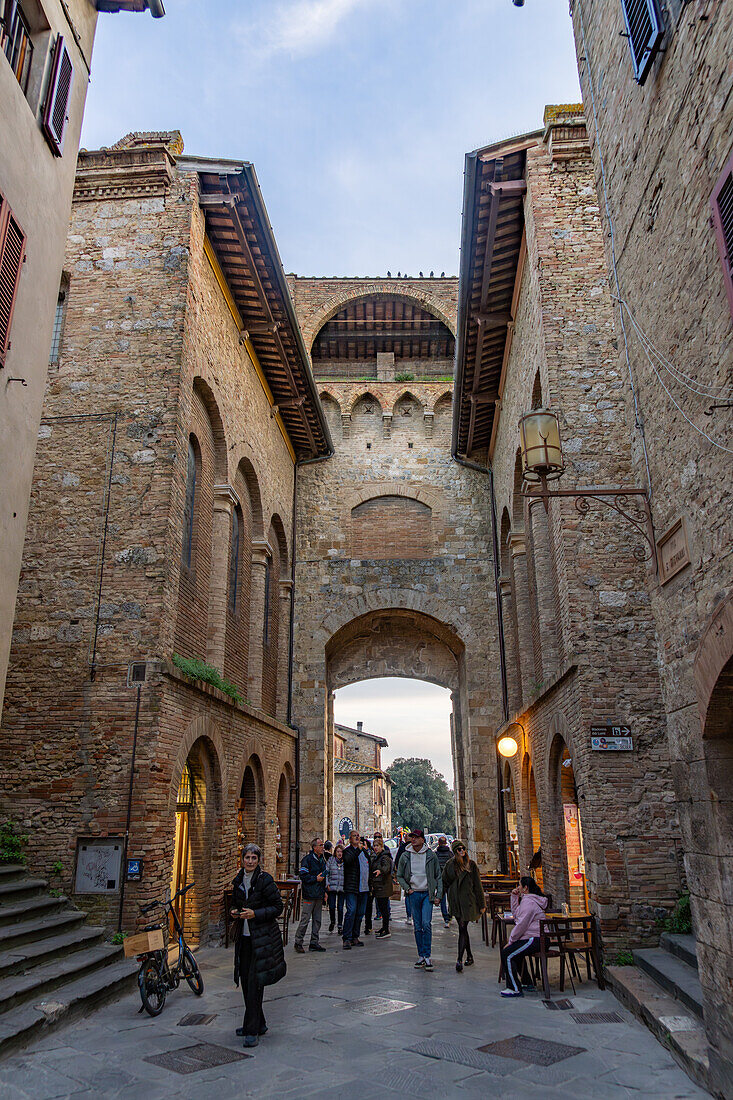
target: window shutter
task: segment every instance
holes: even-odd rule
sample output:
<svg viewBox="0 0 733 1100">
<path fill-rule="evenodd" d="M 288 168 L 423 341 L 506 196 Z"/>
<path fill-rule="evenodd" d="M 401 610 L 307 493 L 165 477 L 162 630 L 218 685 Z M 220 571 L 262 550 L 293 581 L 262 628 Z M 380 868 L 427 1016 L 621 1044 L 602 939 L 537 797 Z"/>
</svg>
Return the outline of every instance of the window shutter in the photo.
<svg viewBox="0 0 733 1100">
<path fill-rule="evenodd" d="M 62 156 L 67 123 L 69 103 L 74 73 L 72 62 L 63 37 L 59 35 L 55 47 L 48 93 L 43 115 L 43 129 L 49 143 L 57 155 Z"/>
<path fill-rule="evenodd" d="M 712 220 L 720 253 L 730 308 L 733 314 L 733 155 L 732 155 L 717 182 L 711 196 Z"/>
<path fill-rule="evenodd" d="M 10 329 L 25 252 L 25 235 L 6 202 L 0 197 L 0 367 L 4 367 L 10 344 Z"/>
<path fill-rule="evenodd" d="M 659 47 L 664 32 L 664 28 L 657 4 L 657 0 L 621 0 L 636 81 L 643 86 Z"/>
</svg>

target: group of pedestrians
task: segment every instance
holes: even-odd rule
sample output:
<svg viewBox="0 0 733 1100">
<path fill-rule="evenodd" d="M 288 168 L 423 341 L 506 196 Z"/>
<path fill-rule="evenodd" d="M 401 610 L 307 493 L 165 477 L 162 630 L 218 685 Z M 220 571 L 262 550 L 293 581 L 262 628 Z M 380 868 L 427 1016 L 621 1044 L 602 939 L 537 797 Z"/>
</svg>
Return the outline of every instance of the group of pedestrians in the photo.
<svg viewBox="0 0 733 1100">
<path fill-rule="evenodd" d="M 376 938 L 390 937 L 390 898 L 396 890 L 395 880 L 405 895 L 408 917 L 413 927 L 418 957 L 414 968 L 432 972 L 432 910 L 439 905 L 447 925 L 453 917 L 458 925 L 457 973 L 474 963 L 468 929 L 487 909 L 477 864 L 469 857 L 465 842 L 456 839 L 450 849 L 442 837 L 436 852 L 429 847 L 422 829 L 411 830 L 394 863 L 381 835 L 376 834 L 370 852 L 356 831 L 351 832 L 348 845 L 338 844 L 328 853 L 322 838 L 314 838 L 299 870 L 302 884 L 301 918 L 295 936 L 295 951 L 303 954 L 306 930 L 311 924 L 310 952 L 326 951 L 319 941 L 324 899 L 328 897 L 331 932 L 337 920 L 345 951 L 364 946 L 359 934 L 372 896 L 383 924 Z M 280 892 L 272 876 L 260 866 L 261 849 L 250 843 L 241 852 L 241 867 L 233 882 L 230 915 L 234 922 L 234 982 L 241 985 L 245 1007 L 243 1023 L 236 1033 L 244 1038 L 245 1047 L 254 1047 L 268 1030 L 262 1007 L 264 988 L 281 980 L 287 969 L 278 918 L 284 910 Z M 515 998 L 523 995 L 522 973 L 528 956 L 538 951 L 539 925 L 549 902 L 533 878 L 523 876 L 510 897 L 515 924 L 507 944 L 501 953 L 507 983 L 501 995 Z"/>
</svg>

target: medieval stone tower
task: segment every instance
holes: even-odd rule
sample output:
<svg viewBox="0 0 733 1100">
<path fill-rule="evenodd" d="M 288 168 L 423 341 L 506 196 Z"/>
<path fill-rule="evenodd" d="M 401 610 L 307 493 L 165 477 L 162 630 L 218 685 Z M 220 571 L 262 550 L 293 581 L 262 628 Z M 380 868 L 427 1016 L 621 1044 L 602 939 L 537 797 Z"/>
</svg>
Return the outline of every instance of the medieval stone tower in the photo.
<svg viewBox="0 0 733 1100">
<path fill-rule="evenodd" d="M 452 378 L 458 282 L 456 278 L 320 279 L 290 277 L 290 286 L 335 446 L 329 459 L 299 467 L 293 720 L 301 730 L 301 835 L 333 833 L 333 692 L 359 680 L 383 676 L 415 677 L 449 688 L 453 703 L 452 732 L 459 822 L 488 863 L 496 862 L 496 758 L 491 733 L 501 721 L 501 698 L 495 630 L 495 584 L 491 537 L 490 493 L 486 475 L 459 464 L 451 455 Z"/>
</svg>

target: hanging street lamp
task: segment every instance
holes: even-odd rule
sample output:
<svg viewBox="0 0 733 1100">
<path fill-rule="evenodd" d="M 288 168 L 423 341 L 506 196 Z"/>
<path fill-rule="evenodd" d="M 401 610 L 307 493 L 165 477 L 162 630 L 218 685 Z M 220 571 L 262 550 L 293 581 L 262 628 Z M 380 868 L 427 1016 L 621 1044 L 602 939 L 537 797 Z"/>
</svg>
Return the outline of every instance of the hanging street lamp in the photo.
<svg viewBox="0 0 733 1100">
<path fill-rule="evenodd" d="M 592 501 L 615 512 L 636 530 L 646 544 L 634 547 L 633 555 L 637 561 L 652 561 L 657 572 L 657 552 L 649 499 L 646 490 L 631 486 L 590 486 L 581 488 L 549 490 L 549 482 L 561 477 L 565 469 L 557 414 L 545 408 L 530 411 L 519 419 L 522 477 L 529 487 L 522 495 L 531 501 L 541 500 L 547 513 L 551 499 L 574 497 L 576 510 L 583 515 L 589 513 Z"/>
<path fill-rule="evenodd" d="M 509 758 L 515 756 L 519 748 L 518 743 L 515 738 L 509 735 L 504 735 L 499 740 L 497 744 L 497 748 L 502 757 Z"/>
</svg>

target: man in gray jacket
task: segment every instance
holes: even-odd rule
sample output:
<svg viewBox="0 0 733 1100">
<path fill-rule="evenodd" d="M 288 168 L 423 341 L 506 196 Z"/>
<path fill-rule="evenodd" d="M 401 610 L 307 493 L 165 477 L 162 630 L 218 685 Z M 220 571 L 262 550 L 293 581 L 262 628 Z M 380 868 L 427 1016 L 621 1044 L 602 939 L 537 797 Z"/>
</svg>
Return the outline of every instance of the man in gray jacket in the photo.
<svg viewBox="0 0 733 1100">
<path fill-rule="evenodd" d="M 396 876 L 401 887 L 409 897 L 418 957 L 415 968 L 433 971 L 431 955 L 432 927 L 432 907 L 439 904 L 443 889 L 441 869 L 436 855 L 426 843 L 423 829 L 415 828 L 409 835 L 410 846 L 403 853 L 398 862 Z"/>
</svg>

